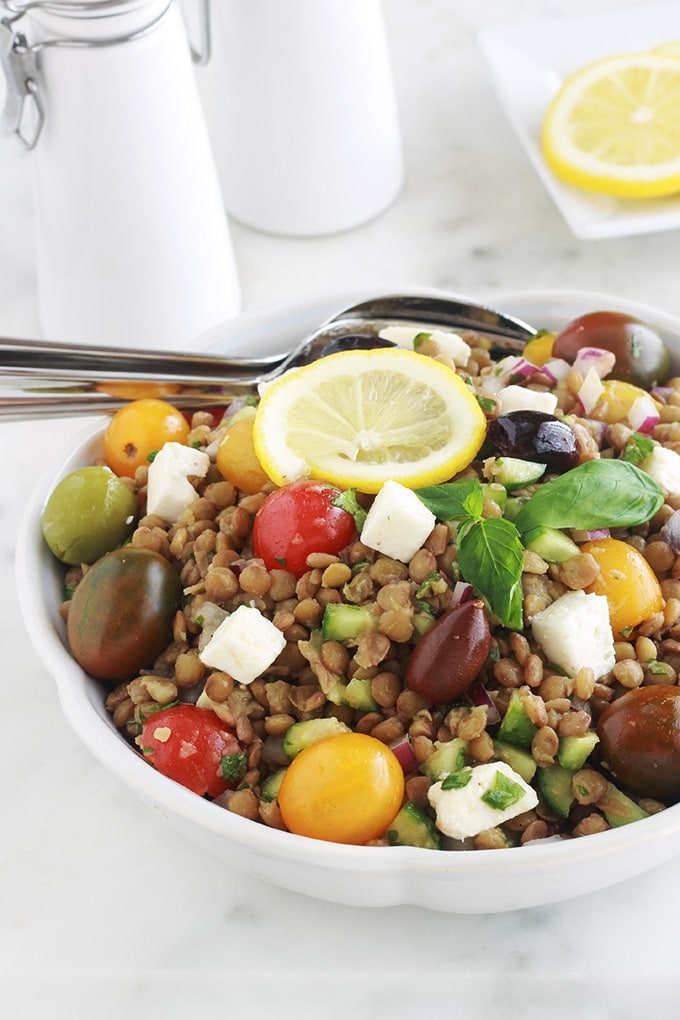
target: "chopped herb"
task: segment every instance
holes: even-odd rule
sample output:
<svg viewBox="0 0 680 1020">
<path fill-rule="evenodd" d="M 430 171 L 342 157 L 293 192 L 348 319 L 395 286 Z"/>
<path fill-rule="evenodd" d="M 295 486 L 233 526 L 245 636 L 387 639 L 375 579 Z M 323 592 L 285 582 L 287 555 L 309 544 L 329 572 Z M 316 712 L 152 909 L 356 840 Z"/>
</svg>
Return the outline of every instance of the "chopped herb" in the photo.
<svg viewBox="0 0 680 1020">
<path fill-rule="evenodd" d="M 284 557 L 275 557 L 275 561 L 284 568 L 287 564 L 287 559 Z"/>
<path fill-rule="evenodd" d="M 447 775 L 442 781 L 441 786 L 441 790 L 460 789 L 468 785 L 472 777 L 472 768 L 468 766 Z"/>
<path fill-rule="evenodd" d="M 220 761 L 220 774 L 225 781 L 234 782 L 239 781 L 247 770 L 247 754 L 238 752 L 223 756 Z"/>
<path fill-rule="evenodd" d="M 420 585 L 416 592 L 416 598 L 421 599 L 425 597 L 428 593 L 432 593 L 436 586 L 437 589 L 436 593 L 440 593 L 447 589 L 446 582 L 443 580 L 439 571 L 435 570 L 429 575 L 425 579 Z"/>
<path fill-rule="evenodd" d="M 417 608 L 428 615 L 433 617 L 436 615 L 434 610 L 430 603 L 422 599 L 417 599 L 416 604 Z"/>
<path fill-rule="evenodd" d="M 634 332 L 630 339 L 630 352 L 633 359 L 637 359 L 641 357 L 642 353 L 642 345 L 640 337 Z"/>
<path fill-rule="evenodd" d="M 153 450 L 155 451 L 150 451 L 147 455 L 146 459 L 150 465 L 153 462 L 159 451 L 157 450 Z"/>
<path fill-rule="evenodd" d="M 651 673 L 657 675 L 667 674 L 668 670 L 665 664 L 655 659 L 648 660 L 646 664 L 650 672 Z"/>
<path fill-rule="evenodd" d="M 656 444 L 649 437 L 645 436 L 638 432 L 634 432 L 629 438 L 623 450 L 622 459 L 627 462 L 635 464 L 639 463 L 651 454 Z"/>
<path fill-rule="evenodd" d="M 488 412 L 493 412 L 496 407 L 496 401 L 494 398 L 478 395 L 477 398 L 479 404 L 483 411 Z"/>
<path fill-rule="evenodd" d="M 338 497 L 331 501 L 331 505 L 335 506 L 344 510 L 352 515 L 354 519 L 357 532 L 361 532 L 367 513 L 359 504 L 356 497 L 356 488 L 351 488 L 343 491 Z"/>
<path fill-rule="evenodd" d="M 414 336 L 413 341 L 413 348 L 416 352 L 425 340 L 430 339 L 432 333 L 426 332 L 420 332 Z"/>
<path fill-rule="evenodd" d="M 522 797 L 524 792 L 522 787 L 498 770 L 493 785 L 480 797 L 483 801 L 496 810 L 504 810 L 508 807 L 518 802 Z"/>
</svg>

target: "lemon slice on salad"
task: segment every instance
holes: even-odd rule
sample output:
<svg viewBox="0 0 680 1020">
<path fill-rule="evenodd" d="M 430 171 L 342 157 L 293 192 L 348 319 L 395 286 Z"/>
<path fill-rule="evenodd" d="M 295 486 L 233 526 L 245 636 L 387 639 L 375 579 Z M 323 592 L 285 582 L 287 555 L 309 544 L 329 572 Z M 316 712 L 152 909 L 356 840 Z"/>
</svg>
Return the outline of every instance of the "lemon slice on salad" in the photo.
<svg viewBox="0 0 680 1020">
<path fill-rule="evenodd" d="M 545 160 L 556 175 L 568 183 L 590 190 L 626 198 L 647 198 L 668 195 L 680 190 L 680 62 L 675 55 L 658 50 L 620 55 L 597 60 L 566 78 L 550 104 L 543 122 L 542 147 Z"/>
<path fill-rule="evenodd" d="M 253 439 L 258 457 L 269 477 L 279 486 L 307 476 L 322 479 L 343 488 L 355 488 L 368 493 L 377 492 L 386 480 L 395 480 L 412 489 L 449 479 L 473 460 L 486 435 L 486 419 L 473 391 L 453 369 L 418 353 L 401 349 L 341 352 L 287 373 L 265 389 L 256 413 Z"/>
</svg>

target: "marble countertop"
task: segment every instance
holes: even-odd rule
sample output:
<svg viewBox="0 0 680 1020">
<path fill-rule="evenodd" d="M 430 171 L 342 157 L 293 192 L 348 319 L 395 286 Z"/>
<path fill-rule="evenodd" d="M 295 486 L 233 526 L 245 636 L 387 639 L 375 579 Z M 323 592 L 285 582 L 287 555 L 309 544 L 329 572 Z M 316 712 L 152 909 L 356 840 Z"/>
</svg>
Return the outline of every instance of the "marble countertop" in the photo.
<svg viewBox="0 0 680 1020">
<path fill-rule="evenodd" d="M 5 581 L 0 633 L 4 663 L 0 699 L 0 1009 L 11 1020 L 72 1017 L 116 1018 L 243 1015 L 335 1019 L 351 1014 L 366 1020 L 442 1011 L 475 1017 L 578 1016 L 588 1020 L 626 1020 L 652 1010 L 660 1020 L 677 1015 L 677 916 L 680 912 L 680 872 L 676 860 L 628 883 L 572 902 L 498 915 L 451 916 L 410 907 L 364 910 L 324 903 L 282 891 L 226 868 L 177 834 L 104 771 L 79 742 L 62 717 L 49 673 L 37 659 L 14 595 L 13 554 L 17 529 L 37 472 L 63 449 L 83 421 L 0 425 L 1 515 L 0 559 Z M 272 237 L 232 224 L 245 308 L 252 309 L 318 291 L 379 284 L 436 286 L 474 294 L 496 289 L 573 288 L 620 294 L 680 314 L 676 231 L 589 243 L 574 238 L 531 168 L 503 113 L 475 39 L 477 31 L 511 18 L 516 22 L 632 7 L 623 0 L 514 0 L 511 13 L 502 0 L 383 0 L 396 81 L 406 157 L 406 183 L 396 202 L 378 219 L 349 233 L 307 241 Z M 37 337 L 30 157 L 5 136 L 0 141 L 0 334 Z"/>
</svg>

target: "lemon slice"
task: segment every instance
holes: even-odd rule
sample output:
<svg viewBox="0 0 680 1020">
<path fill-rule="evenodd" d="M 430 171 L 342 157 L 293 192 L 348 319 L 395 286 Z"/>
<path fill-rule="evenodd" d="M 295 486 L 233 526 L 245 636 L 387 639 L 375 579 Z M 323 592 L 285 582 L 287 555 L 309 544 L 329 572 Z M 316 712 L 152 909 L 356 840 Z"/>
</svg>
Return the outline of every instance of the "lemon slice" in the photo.
<svg viewBox="0 0 680 1020">
<path fill-rule="evenodd" d="M 651 51 L 658 54 L 676 59 L 680 59 L 680 40 L 673 40 L 657 46 Z"/>
<path fill-rule="evenodd" d="M 366 493 L 377 492 L 388 478 L 411 488 L 445 481 L 472 462 L 486 435 L 486 419 L 472 390 L 452 368 L 412 351 L 397 349 L 341 352 L 285 374 L 264 391 L 257 411 L 253 437 L 258 458 L 270 478 L 279 486 L 304 477 L 320 478 L 343 488 L 355 487 Z"/>
<path fill-rule="evenodd" d="M 644 198 L 672 194 L 680 189 L 680 62 L 677 57 L 657 50 L 609 57 L 589 64 L 566 79 L 548 108 L 543 124 L 542 145 L 545 160 L 556 175 L 570 184 L 619 197 Z"/>
</svg>

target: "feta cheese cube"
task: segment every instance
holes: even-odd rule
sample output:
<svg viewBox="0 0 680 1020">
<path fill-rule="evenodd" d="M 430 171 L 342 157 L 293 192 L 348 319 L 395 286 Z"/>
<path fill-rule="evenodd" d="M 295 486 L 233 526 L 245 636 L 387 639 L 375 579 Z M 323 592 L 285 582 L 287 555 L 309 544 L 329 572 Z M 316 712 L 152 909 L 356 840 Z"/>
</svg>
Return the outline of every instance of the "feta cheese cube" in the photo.
<svg viewBox="0 0 680 1020">
<path fill-rule="evenodd" d="M 373 549 L 402 562 L 407 563 L 423 544 L 428 537 L 436 522 L 436 517 L 421 501 L 413 491 L 394 481 L 387 480 L 376 496 L 367 514 L 360 537 L 362 543 Z"/>
<path fill-rule="evenodd" d="M 174 442 L 167 442 L 157 453 L 148 470 L 147 501 L 147 513 L 156 515 L 171 523 L 175 523 L 181 516 L 184 511 L 197 497 L 196 491 L 188 480 L 190 476 L 205 477 L 210 465 L 210 458 L 205 452 Z"/>
<path fill-rule="evenodd" d="M 614 641 L 606 596 L 580 591 L 571 591 L 563 595 L 545 609 L 536 614 L 531 621 L 533 635 L 549 661 L 566 672 L 568 676 L 575 677 L 581 667 L 592 668 L 596 680 L 611 671 L 615 664 Z"/>
<path fill-rule="evenodd" d="M 445 835 L 461 840 L 477 835 L 484 830 L 492 828 L 536 806 L 538 802 L 538 794 L 511 767 L 502 762 L 493 762 L 472 767 L 465 768 L 454 774 L 462 785 L 447 789 L 447 779 L 436 782 L 428 789 L 428 800 L 436 812 L 436 826 Z"/>
<path fill-rule="evenodd" d="M 523 410 L 533 410 L 553 414 L 557 406 L 558 398 L 554 393 L 531 390 L 526 387 L 512 384 L 505 387 L 498 391 L 497 396 L 500 414 L 507 414 L 514 411 Z"/>
<path fill-rule="evenodd" d="M 673 450 L 657 445 L 651 453 L 638 464 L 639 468 L 644 471 L 657 482 L 666 495 L 675 496 L 680 495 L 680 455 Z"/>
<path fill-rule="evenodd" d="M 223 620 L 206 646 L 199 653 L 200 660 L 207 666 L 227 673 L 238 682 L 248 684 L 261 675 L 274 661 L 286 645 L 286 640 L 281 631 L 254 607 L 242 605 Z"/>
<path fill-rule="evenodd" d="M 434 345 L 436 349 L 436 356 L 448 358 L 456 365 L 460 367 L 465 367 L 470 359 L 471 347 L 457 334 L 451 331 L 445 330 L 418 328 L 406 326 L 387 326 L 380 331 L 379 336 L 405 348 L 418 350 L 414 344 L 415 338 L 426 336 Z"/>
</svg>

